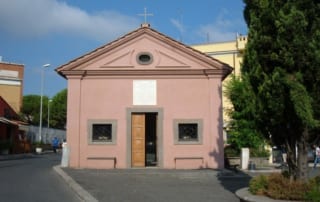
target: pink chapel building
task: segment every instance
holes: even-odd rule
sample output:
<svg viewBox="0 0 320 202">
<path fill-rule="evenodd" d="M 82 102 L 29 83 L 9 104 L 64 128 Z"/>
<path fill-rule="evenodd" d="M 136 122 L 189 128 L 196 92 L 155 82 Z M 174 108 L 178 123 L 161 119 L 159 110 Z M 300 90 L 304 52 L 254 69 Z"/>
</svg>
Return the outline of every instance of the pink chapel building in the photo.
<svg viewBox="0 0 320 202">
<path fill-rule="evenodd" d="M 222 119 L 222 81 L 232 71 L 231 67 L 209 56 L 179 42 L 153 29 L 146 23 L 139 28 L 108 44 L 104 45 L 57 68 L 57 72 L 68 80 L 67 143 L 70 150 L 69 167 L 78 168 L 96 168 L 100 169 L 115 168 L 155 167 L 169 169 L 224 168 L 223 124 Z"/>
</svg>

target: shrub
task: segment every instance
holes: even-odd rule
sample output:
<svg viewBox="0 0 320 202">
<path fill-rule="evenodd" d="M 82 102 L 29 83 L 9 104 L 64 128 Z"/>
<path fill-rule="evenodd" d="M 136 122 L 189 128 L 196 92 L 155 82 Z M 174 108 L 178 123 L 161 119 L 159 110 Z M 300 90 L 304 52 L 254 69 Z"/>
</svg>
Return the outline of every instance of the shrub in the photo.
<svg viewBox="0 0 320 202">
<path fill-rule="evenodd" d="M 274 173 L 267 176 L 262 175 L 254 177 L 250 180 L 249 185 L 249 190 L 252 194 L 261 195 L 265 195 L 273 199 L 287 200 L 316 201 L 320 202 L 320 177 L 315 178 L 309 181 L 310 182 L 305 182 L 297 180 L 290 180 L 285 173 L 282 174 L 278 173 Z"/>
<path fill-rule="evenodd" d="M 308 187 L 306 183 L 302 181 L 294 180 L 290 181 L 290 179 L 279 173 L 274 173 L 276 174 L 271 174 L 268 178 L 268 188 L 267 195 L 274 199 L 293 200 L 303 200 Z"/>
<path fill-rule="evenodd" d="M 257 195 L 264 195 L 268 187 L 268 181 L 266 176 L 264 175 L 259 175 L 250 180 L 249 187 L 249 191 L 254 194 Z"/>
<path fill-rule="evenodd" d="M 253 157 L 268 157 L 270 156 L 270 152 L 267 150 L 259 148 L 250 148 L 250 156 Z"/>
<path fill-rule="evenodd" d="M 270 184 L 267 191 L 266 190 L 266 194 L 272 198 L 279 199 L 286 199 L 287 194 L 285 188 L 286 187 L 288 183 L 288 179 L 283 176 L 283 175 L 276 173 L 274 174 L 270 174 L 272 175 L 268 176 L 268 184 Z"/>
<path fill-rule="evenodd" d="M 239 150 L 236 148 L 230 145 L 228 146 L 227 146 L 224 148 L 224 152 L 226 157 L 239 157 L 240 155 L 240 150 Z"/>
<path fill-rule="evenodd" d="M 306 201 L 315 202 L 320 202 L 320 192 L 319 187 L 317 188 L 313 187 L 315 188 L 313 188 L 309 191 L 306 194 L 305 199 Z"/>
<path fill-rule="evenodd" d="M 249 149 L 250 153 L 250 157 L 269 157 L 270 153 L 269 151 L 263 148 L 251 148 Z M 225 156 L 228 157 L 239 157 L 241 153 L 241 150 L 237 148 L 233 145 L 229 145 L 224 148 Z"/>
<path fill-rule="evenodd" d="M 286 178 L 290 178 L 290 174 L 288 170 L 283 170 L 281 174 Z"/>
<path fill-rule="evenodd" d="M 41 141 L 37 141 L 33 143 L 33 146 L 36 147 L 42 147 L 43 146 L 43 142 L 42 141 L 40 142 Z"/>
<path fill-rule="evenodd" d="M 306 192 L 305 196 L 305 200 L 308 201 L 316 202 L 320 202 L 320 176 L 318 176 L 314 178 L 309 181 L 309 184 L 310 190 Z"/>
</svg>

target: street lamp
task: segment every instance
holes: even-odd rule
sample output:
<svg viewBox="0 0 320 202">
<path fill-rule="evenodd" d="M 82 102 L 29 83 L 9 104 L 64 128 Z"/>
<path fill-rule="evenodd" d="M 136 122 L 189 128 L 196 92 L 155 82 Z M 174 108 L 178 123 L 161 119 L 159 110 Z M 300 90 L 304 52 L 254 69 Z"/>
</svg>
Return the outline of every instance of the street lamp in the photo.
<svg viewBox="0 0 320 202">
<path fill-rule="evenodd" d="M 50 126 L 49 120 L 50 122 L 50 103 L 53 101 L 50 99 L 48 99 L 48 111 L 47 124 L 48 131 Z"/>
<path fill-rule="evenodd" d="M 49 65 L 51 64 L 47 64 L 43 65 L 43 66 L 41 74 L 41 88 L 40 103 L 40 114 L 39 129 L 39 141 L 41 144 L 42 140 L 42 116 L 43 100 L 43 93 L 44 77 L 44 68 L 51 66 Z"/>
</svg>

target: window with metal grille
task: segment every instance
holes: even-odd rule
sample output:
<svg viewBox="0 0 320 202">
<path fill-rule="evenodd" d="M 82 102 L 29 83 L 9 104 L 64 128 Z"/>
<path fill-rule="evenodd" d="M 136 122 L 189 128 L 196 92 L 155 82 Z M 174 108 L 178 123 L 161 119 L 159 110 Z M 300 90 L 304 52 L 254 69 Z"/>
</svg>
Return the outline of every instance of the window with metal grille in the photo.
<svg viewBox="0 0 320 202">
<path fill-rule="evenodd" d="M 117 130 L 117 120 L 111 119 L 89 119 L 88 122 L 88 144 L 116 144 Z"/>
<path fill-rule="evenodd" d="M 179 141 L 197 141 L 198 139 L 198 124 L 194 123 L 180 123 L 179 125 L 178 123 L 178 128 L 179 132 L 178 137 L 179 135 Z"/>
<path fill-rule="evenodd" d="M 202 144 L 203 137 L 202 133 L 203 129 L 203 120 L 201 119 L 174 119 L 173 123 L 174 139 L 174 143 L 178 145 L 180 144 L 184 145 L 193 144 Z"/>
<path fill-rule="evenodd" d="M 111 142 L 112 140 L 112 124 L 93 124 L 92 127 L 92 142 Z"/>
</svg>

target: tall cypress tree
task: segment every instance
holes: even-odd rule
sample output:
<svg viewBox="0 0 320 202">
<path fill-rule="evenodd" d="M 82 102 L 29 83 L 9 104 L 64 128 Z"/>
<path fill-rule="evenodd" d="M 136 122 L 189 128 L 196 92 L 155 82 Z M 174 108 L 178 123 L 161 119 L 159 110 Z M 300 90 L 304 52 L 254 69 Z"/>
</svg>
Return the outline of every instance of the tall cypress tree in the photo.
<svg viewBox="0 0 320 202">
<path fill-rule="evenodd" d="M 245 19 L 249 28 L 248 41 L 245 52 L 242 68 L 242 79 L 248 85 L 245 89 L 249 89 L 252 99 L 246 101 L 248 105 L 254 105 L 254 111 L 251 111 L 254 121 L 254 129 L 266 137 L 271 139 L 274 145 L 284 145 L 287 150 L 289 170 L 291 176 L 301 179 L 306 179 L 308 138 L 309 140 L 311 133 L 318 130 L 319 124 L 317 120 L 320 118 L 320 30 L 320 5 L 319 0 L 244 0 L 246 5 L 244 12 Z"/>
</svg>

